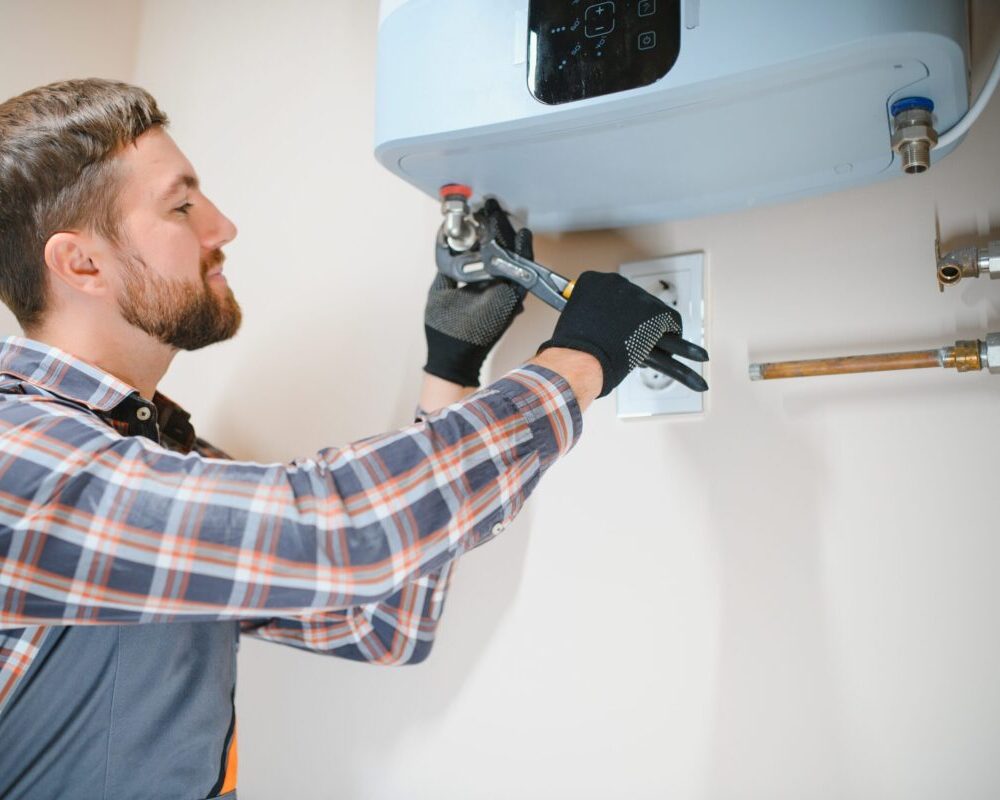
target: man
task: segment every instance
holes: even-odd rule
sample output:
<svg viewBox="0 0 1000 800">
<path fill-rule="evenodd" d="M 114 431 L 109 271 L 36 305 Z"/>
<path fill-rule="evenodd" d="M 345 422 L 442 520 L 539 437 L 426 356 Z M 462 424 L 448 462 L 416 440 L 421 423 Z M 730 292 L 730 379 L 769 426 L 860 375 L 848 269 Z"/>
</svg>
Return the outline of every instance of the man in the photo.
<svg viewBox="0 0 1000 800">
<path fill-rule="evenodd" d="M 235 653 L 240 632 L 283 644 L 380 664 L 415 663 L 427 657 L 455 558 L 503 531 L 552 462 L 571 448 L 581 432 L 581 411 L 612 388 L 653 350 L 703 359 L 704 352 L 680 340 L 677 313 L 617 276 L 585 272 L 552 337 L 528 364 L 473 395 L 483 359 L 520 309 L 524 292 L 506 283 L 461 287 L 441 277 L 431 286 L 426 313 L 428 354 L 419 421 L 410 427 L 286 464 L 238 463 L 196 436 L 185 411 L 155 390 L 176 353 L 231 338 L 240 327 L 241 311 L 223 275 L 223 249 L 237 229 L 204 195 L 193 168 L 164 129 L 168 120 L 145 91 L 125 84 L 89 79 L 44 86 L 0 104 L 0 295 L 25 331 L 0 347 L 0 796 L 7 798 L 167 798 L 236 797 Z M 530 257 L 531 233 L 514 231 L 498 204 L 488 203 L 480 218 L 489 233 Z"/>
</svg>

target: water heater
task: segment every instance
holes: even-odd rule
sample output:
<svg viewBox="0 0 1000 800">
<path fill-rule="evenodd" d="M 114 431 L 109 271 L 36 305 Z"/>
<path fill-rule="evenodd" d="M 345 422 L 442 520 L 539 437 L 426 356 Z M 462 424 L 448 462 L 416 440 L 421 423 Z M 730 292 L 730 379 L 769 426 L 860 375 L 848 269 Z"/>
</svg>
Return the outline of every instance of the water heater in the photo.
<svg viewBox="0 0 1000 800">
<path fill-rule="evenodd" d="M 383 165 L 431 197 L 446 183 L 468 184 L 479 196 L 495 195 L 540 231 L 611 227 L 701 215 L 797 198 L 890 177 L 904 181 L 891 146 L 893 103 L 914 96 L 932 102 L 935 128 L 946 131 L 967 110 L 967 10 L 964 0 L 382 0 L 378 37 L 375 155 Z M 932 151 L 936 161 L 953 145 Z"/>
</svg>

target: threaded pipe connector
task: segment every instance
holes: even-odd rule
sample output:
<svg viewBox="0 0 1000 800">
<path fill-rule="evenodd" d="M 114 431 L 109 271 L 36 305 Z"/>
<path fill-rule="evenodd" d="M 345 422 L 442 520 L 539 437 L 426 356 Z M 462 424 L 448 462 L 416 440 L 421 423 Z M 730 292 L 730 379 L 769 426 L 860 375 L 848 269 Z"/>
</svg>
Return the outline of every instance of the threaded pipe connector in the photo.
<svg viewBox="0 0 1000 800">
<path fill-rule="evenodd" d="M 926 140 L 907 141 L 898 149 L 902 160 L 902 170 L 908 174 L 918 174 L 926 171 L 930 166 L 930 142 Z"/>
<path fill-rule="evenodd" d="M 894 130 L 891 139 L 891 147 L 900 155 L 902 170 L 908 174 L 919 174 L 930 168 L 930 151 L 937 143 L 938 137 L 933 125 L 933 103 L 929 98 L 909 97 L 898 101 L 892 105 L 890 112 L 892 114 Z"/>
<path fill-rule="evenodd" d="M 461 184 L 445 184 L 439 191 L 442 203 L 441 208 L 444 219 L 442 226 L 442 230 L 448 245 L 454 252 L 466 252 L 476 244 L 478 237 L 475 222 L 470 209 L 468 201 L 472 194 L 471 188 Z"/>
</svg>

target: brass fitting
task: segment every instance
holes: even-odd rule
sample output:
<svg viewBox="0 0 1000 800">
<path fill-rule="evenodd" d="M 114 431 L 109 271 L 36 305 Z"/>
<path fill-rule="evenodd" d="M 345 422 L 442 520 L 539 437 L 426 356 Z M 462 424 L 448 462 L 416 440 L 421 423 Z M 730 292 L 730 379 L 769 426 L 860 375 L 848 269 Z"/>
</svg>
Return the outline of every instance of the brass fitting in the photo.
<svg viewBox="0 0 1000 800">
<path fill-rule="evenodd" d="M 985 247 L 968 246 L 949 251 L 942 255 L 938 250 L 937 259 L 937 277 L 939 288 L 942 292 L 945 286 L 951 286 L 966 278 L 975 278 L 988 275 L 990 279 L 1000 279 L 1000 239 L 989 242 Z"/>
<path fill-rule="evenodd" d="M 954 347 L 944 348 L 942 354 L 942 367 L 953 368 L 960 372 L 978 371 L 982 369 L 982 364 L 980 348 L 983 343 L 978 340 L 960 340 L 955 343 Z"/>
</svg>

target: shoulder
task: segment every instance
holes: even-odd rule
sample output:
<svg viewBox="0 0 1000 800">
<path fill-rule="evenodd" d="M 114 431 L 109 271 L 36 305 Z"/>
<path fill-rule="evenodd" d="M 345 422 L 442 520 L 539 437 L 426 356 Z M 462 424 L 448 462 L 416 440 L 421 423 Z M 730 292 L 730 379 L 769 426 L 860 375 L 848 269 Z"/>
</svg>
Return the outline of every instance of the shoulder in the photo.
<svg viewBox="0 0 1000 800">
<path fill-rule="evenodd" d="M 50 458 L 66 457 L 68 449 L 94 452 L 126 438 L 121 433 L 106 423 L 92 410 L 86 406 L 55 394 L 44 388 L 25 381 L 13 384 L 4 377 L 0 383 L 0 450 L 7 456 L 34 451 L 37 456 L 46 455 Z"/>
</svg>

